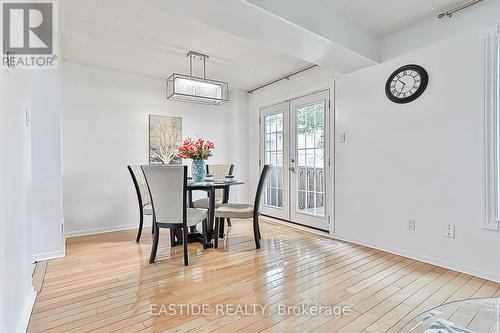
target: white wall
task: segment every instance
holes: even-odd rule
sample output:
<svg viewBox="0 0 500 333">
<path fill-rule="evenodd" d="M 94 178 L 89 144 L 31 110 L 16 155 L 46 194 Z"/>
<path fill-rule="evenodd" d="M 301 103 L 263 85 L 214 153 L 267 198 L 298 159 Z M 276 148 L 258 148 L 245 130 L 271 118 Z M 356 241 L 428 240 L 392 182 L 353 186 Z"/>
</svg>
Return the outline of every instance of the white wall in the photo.
<svg viewBox="0 0 500 333">
<path fill-rule="evenodd" d="M 478 29 L 441 42 L 375 67 L 339 77 L 337 95 L 338 109 L 337 132 L 347 132 L 347 142 L 336 146 L 336 236 L 357 242 L 400 253 L 495 280 L 500 282 L 500 266 L 497 261 L 500 250 L 500 233 L 486 230 L 480 226 L 484 218 L 483 149 L 483 44 L 482 35 Z M 421 64 L 429 72 L 430 80 L 427 90 L 417 101 L 404 105 L 393 104 L 384 95 L 384 85 L 387 78 L 397 67 L 409 63 Z M 448 223 L 456 225 L 456 239 L 443 238 L 443 227 Z M 409 218 L 416 218 L 416 232 L 406 230 Z"/>
<path fill-rule="evenodd" d="M 230 193 L 230 201 L 239 202 L 250 202 L 252 195 L 249 196 L 249 188 L 248 184 L 249 178 L 249 157 L 248 153 L 249 147 L 249 123 L 248 125 L 249 100 L 247 92 L 239 90 L 230 93 L 229 110 L 229 118 L 230 122 L 229 135 L 231 143 L 229 148 L 230 160 L 235 166 L 234 173 L 236 179 L 244 181 L 245 185 L 232 186 Z"/>
<path fill-rule="evenodd" d="M 183 120 L 183 137 L 202 137 L 209 138 L 215 142 L 216 146 L 213 157 L 207 163 L 229 163 L 231 142 L 229 134 L 230 115 L 229 104 L 215 107 L 167 101 L 165 93 L 165 81 L 157 78 L 72 64 L 62 64 L 62 89 L 63 111 L 62 131 L 63 153 L 63 199 L 65 226 L 68 235 L 74 235 L 99 232 L 138 226 L 138 211 L 134 188 L 126 167 L 129 164 L 148 164 L 148 114 L 181 116 Z"/>
<path fill-rule="evenodd" d="M 17 71 L 10 74 L 0 69 L 0 215 L 0 333 L 24 332 L 34 299 L 34 292 L 31 285 L 31 239 L 29 203 L 30 162 L 29 157 L 29 129 L 26 125 L 25 116 L 29 103 L 30 76 L 27 72 Z"/>
<path fill-rule="evenodd" d="M 347 132 L 347 143 L 335 143 L 335 237 L 409 256 L 494 280 L 500 282 L 500 266 L 497 261 L 500 250 L 500 233 L 486 230 L 480 226 L 484 217 L 482 140 L 483 134 L 482 93 L 483 49 L 481 29 L 477 28 L 467 33 L 448 39 L 374 67 L 336 78 L 336 135 Z M 266 88 L 250 96 L 250 157 L 249 166 L 251 183 L 256 184 L 258 151 L 258 111 L 261 106 L 272 104 L 322 85 L 333 75 L 327 71 L 319 69 Z M 397 67 L 410 63 L 416 63 L 424 66 L 429 72 L 430 82 L 426 92 L 418 100 L 406 105 L 396 105 L 385 98 L 384 87 L 387 78 Z M 443 238 L 443 228 L 448 222 L 456 225 L 456 239 Z M 406 230 L 409 218 L 416 218 L 416 232 Z"/>
<path fill-rule="evenodd" d="M 38 261 L 64 256 L 64 243 L 62 229 L 63 218 L 62 203 L 61 147 L 61 133 L 60 120 L 61 116 L 60 97 L 60 71 L 33 71 L 31 82 L 31 117 L 32 131 L 31 135 L 32 169 L 32 242 L 33 260 Z"/>
</svg>

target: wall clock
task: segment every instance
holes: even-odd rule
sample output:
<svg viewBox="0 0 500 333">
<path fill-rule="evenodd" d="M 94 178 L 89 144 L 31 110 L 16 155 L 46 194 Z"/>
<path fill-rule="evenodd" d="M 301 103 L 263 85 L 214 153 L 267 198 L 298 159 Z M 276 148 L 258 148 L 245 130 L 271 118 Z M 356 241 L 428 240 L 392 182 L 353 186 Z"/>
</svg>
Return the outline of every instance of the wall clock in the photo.
<svg viewBox="0 0 500 333">
<path fill-rule="evenodd" d="M 392 101 L 399 104 L 409 103 L 417 99 L 426 89 L 428 82 L 428 73 L 423 67 L 413 64 L 406 65 L 399 68 L 391 74 L 386 83 L 385 90 L 387 97 Z"/>
</svg>

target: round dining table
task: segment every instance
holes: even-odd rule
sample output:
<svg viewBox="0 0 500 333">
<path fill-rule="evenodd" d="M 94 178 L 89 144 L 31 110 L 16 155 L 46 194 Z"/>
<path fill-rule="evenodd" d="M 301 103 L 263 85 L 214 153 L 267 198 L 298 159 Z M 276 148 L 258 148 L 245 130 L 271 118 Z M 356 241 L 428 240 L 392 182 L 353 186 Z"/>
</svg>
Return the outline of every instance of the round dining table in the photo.
<svg viewBox="0 0 500 333">
<path fill-rule="evenodd" d="M 219 236 L 215 234 L 215 222 L 216 190 L 223 190 L 223 194 L 222 203 L 227 203 L 229 199 L 229 190 L 231 186 L 240 185 L 244 185 L 243 181 L 236 180 L 230 181 L 225 181 L 213 180 L 215 181 L 193 182 L 187 182 L 188 202 L 192 203 L 192 191 L 202 191 L 207 193 L 208 197 L 208 216 L 207 241 L 208 239 L 207 247 L 211 248 L 213 247 L 217 248 Z M 188 235 L 188 243 L 197 242 L 202 243 L 202 234 L 200 233 L 195 228 Z M 173 245 L 174 246 L 182 243 L 181 242 L 174 240 Z M 176 239 L 183 239 L 180 237 L 176 235 Z"/>
</svg>

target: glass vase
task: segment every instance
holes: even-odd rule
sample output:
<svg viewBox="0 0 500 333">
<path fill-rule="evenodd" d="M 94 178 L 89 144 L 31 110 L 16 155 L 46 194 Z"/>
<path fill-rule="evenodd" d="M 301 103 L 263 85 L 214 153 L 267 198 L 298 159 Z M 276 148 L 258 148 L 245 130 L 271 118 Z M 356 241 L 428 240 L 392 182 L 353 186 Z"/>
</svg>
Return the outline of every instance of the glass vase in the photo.
<svg viewBox="0 0 500 333">
<path fill-rule="evenodd" d="M 206 169 L 205 164 L 205 160 L 201 159 L 193 159 L 192 164 L 192 177 L 194 182 L 201 182 L 205 181 Z"/>
</svg>

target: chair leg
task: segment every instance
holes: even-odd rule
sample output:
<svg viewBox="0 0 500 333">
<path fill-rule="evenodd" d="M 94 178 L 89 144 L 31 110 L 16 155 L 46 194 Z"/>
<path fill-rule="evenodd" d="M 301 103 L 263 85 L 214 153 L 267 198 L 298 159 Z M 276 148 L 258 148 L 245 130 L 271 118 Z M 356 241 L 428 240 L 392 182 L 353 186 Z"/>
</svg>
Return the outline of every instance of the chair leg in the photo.
<svg viewBox="0 0 500 333">
<path fill-rule="evenodd" d="M 253 219 L 253 223 L 254 237 L 257 250 L 258 249 L 260 249 L 260 242 L 259 231 L 259 227 L 258 222 L 259 224 L 258 217 L 259 216 L 254 216 Z"/>
<path fill-rule="evenodd" d="M 207 249 L 208 248 L 207 243 L 208 243 L 207 239 L 207 235 L 208 225 L 207 219 L 206 219 L 202 221 L 202 239 L 203 249 Z"/>
<path fill-rule="evenodd" d="M 225 219 L 223 218 L 219 218 L 219 238 L 224 238 Z"/>
<path fill-rule="evenodd" d="M 144 216 L 142 210 L 140 213 L 140 217 L 138 231 L 136 239 L 136 242 L 139 242 L 141 237 L 143 225 Z"/>
<path fill-rule="evenodd" d="M 213 235 L 214 239 L 214 248 L 216 249 L 218 248 L 219 232 L 219 228 L 220 224 L 219 222 L 219 218 L 216 218 L 215 221 L 215 231 Z"/>
<path fill-rule="evenodd" d="M 227 218 L 227 222 L 229 227 L 232 226 L 231 219 L 229 218 Z"/>
<path fill-rule="evenodd" d="M 151 231 L 153 235 L 155 232 L 154 223 L 152 223 L 152 231 Z"/>
<path fill-rule="evenodd" d="M 176 239 L 176 229 L 173 225 L 170 229 L 169 227 L 170 235 L 170 237 L 171 247 L 175 247 L 177 245 L 176 242 L 175 237 Z"/>
<path fill-rule="evenodd" d="M 155 233 L 154 231 L 153 242 L 150 257 L 149 263 L 151 264 L 155 262 L 156 255 L 158 246 L 159 236 L 159 229 L 156 223 L 154 222 L 153 222 Z"/>
<path fill-rule="evenodd" d="M 187 266 L 188 266 L 188 236 L 187 238 L 188 233 L 188 229 L 189 228 L 186 227 L 182 228 L 183 238 L 184 257 L 184 265 Z"/>
</svg>

